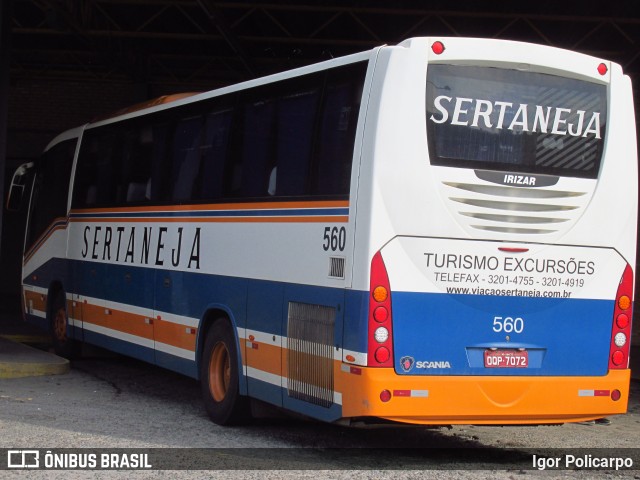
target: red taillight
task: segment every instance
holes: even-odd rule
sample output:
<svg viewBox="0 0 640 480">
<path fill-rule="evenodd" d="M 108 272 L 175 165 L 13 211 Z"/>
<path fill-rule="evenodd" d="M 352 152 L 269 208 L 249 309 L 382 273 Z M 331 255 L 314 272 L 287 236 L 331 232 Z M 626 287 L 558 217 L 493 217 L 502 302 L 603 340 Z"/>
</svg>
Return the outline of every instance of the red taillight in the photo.
<svg viewBox="0 0 640 480">
<path fill-rule="evenodd" d="M 437 55 L 441 54 L 445 51 L 445 47 L 443 43 L 439 41 L 435 41 L 432 45 L 431 48 L 433 52 Z"/>
<path fill-rule="evenodd" d="M 597 68 L 598 73 L 603 76 L 608 72 L 608 69 L 605 63 L 600 63 Z"/>
<path fill-rule="evenodd" d="M 631 328 L 633 288 L 633 272 L 630 266 L 627 264 L 621 279 L 616 296 L 612 326 L 612 333 L 610 342 L 609 369 L 624 369 L 628 368 L 629 362 L 629 354 L 631 335 Z"/>
<path fill-rule="evenodd" d="M 623 313 L 623 314 L 618 315 L 616 319 L 616 323 L 619 329 L 624 329 L 628 326 L 629 322 L 629 318 L 628 315 L 627 315 Z"/>
<path fill-rule="evenodd" d="M 392 315 L 391 310 L 391 293 L 388 275 L 381 255 L 379 251 L 373 258 L 371 264 L 370 295 L 369 299 L 368 320 L 368 366 L 375 367 L 393 367 Z"/>
<path fill-rule="evenodd" d="M 391 400 L 392 396 L 390 391 L 388 390 L 382 390 L 380 394 L 380 400 L 385 403 Z"/>
<path fill-rule="evenodd" d="M 374 309 L 374 316 L 375 320 L 381 323 L 385 321 L 388 317 L 388 312 L 384 306 L 381 306 Z"/>
</svg>

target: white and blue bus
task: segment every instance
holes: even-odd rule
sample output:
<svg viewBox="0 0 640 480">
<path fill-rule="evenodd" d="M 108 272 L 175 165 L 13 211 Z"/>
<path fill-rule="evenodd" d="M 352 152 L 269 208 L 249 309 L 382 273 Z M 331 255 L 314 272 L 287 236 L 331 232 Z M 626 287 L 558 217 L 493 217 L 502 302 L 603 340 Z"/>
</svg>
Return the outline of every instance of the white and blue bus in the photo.
<svg viewBox="0 0 640 480">
<path fill-rule="evenodd" d="M 70 355 L 79 342 L 89 342 L 200 379 L 207 413 L 223 425 L 246 419 L 253 399 L 328 422 L 388 420 L 415 424 L 544 424 L 586 420 L 626 412 L 630 378 L 629 359 L 637 224 L 637 156 L 631 83 L 617 64 L 575 52 L 519 42 L 456 38 L 418 38 L 201 94 L 164 98 L 66 132 L 52 141 L 39 161 L 21 167 L 14 177 L 13 200 L 21 190 L 31 191 L 23 267 L 23 294 L 26 319 L 52 331 L 57 351 Z"/>
</svg>

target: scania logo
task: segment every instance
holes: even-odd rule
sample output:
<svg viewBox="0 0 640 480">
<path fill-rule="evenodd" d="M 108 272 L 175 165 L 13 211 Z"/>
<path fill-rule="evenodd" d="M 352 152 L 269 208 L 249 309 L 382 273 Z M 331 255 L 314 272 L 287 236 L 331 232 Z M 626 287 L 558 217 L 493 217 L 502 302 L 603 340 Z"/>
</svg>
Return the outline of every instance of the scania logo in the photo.
<svg viewBox="0 0 640 480">
<path fill-rule="evenodd" d="M 403 371 L 406 372 L 410 371 L 413 366 L 415 362 L 414 358 L 410 356 L 405 356 L 400 359 L 400 364 Z"/>
<path fill-rule="evenodd" d="M 421 369 L 451 369 L 450 361 L 418 361 L 416 364 L 416 368 Z"/>
</svg>

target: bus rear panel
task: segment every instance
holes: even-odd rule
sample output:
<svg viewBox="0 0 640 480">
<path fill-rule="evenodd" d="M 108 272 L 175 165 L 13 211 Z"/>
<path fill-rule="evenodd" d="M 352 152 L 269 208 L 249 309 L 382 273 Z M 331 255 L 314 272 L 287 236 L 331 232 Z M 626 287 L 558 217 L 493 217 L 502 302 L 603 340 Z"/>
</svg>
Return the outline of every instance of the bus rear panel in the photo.
<svg viewBox="0 0 640 480">
<path fill-rule="evenodd" d="M 381 51 L 376 68 L 386 72 L 372 88 L 378 88 L 380 103 L 367 117 L 371 138 L 371 166 L 369 191 L 360 181 L 358 212 L 369 223 L 359 222 L 355 247 L 368 245 L 370 276 L 368 363 L 358 394 L 370 400 L 366 410 L 358 395 L 349 395 L 343 410 L 405 422 L 431 424 L 468 423 L 558 423 L 591 419 L 626 411 L 630 372 L 628 367 L 635 260 L 637 185 L 634 120 L 629 81 L 615 64 L 579 54 L 519 43 L 456 39 L 418 39 Z M 389 298 L 383 304 L 373 297 L 381 277 L 375 265 L 382 264 L 388 279 Z"/>
</svg>

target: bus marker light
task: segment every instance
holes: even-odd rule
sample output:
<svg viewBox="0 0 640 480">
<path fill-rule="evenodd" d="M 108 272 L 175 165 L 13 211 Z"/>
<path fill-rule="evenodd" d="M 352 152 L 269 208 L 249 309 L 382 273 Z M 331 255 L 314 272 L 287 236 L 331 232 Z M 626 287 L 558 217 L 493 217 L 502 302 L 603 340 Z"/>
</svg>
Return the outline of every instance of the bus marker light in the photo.
<svg viewBox="0 0 640 480">
<path fill-rule="evenodd" d="M 624 295 L 619 298 L 618 303 L 619 307 L 623 310 L 627 310 L 631 305 L 631 301 L 629 296 L 625 295 Z"/>
<path fill-rule="evenodd" d="M 383 363 L 387 362 L 390 357 L 390 353 L 388 349 L 386 347 L 382 346 L 382 347 L 377 348 L 375 352 L 375 358 L 379 363 Z"/>
<path fill-rule="evenodd" d="M 629 319 L 627 315 L 623 313 L 619 315 L 618 316 L 616 322 L 617 326 L 621 329 L 625 329 L 628 325 L 629 323 Z"/>
<path fill-rule="evenodd" d="M 383 306 L 379 306 L 381 307 L 377 307 L 374 311 L 374 318 L 377 322 L 381 323 L 385 321 L 388 317 L 388 313 L 387 309 Z"/>
<path fill-rule="evenodd" d="M 443 43 L 439 41 L 437 41 L 432 44 L 431 48 L 433 52 L 437 55 L 441 54 L 445 51 L 445 47 Z"/>
<path fill-rule="evenodd" d="M 381 286 L 379 286 L 374 289 L 373 294 L 373 298 L 378 302 L 384 302 L 388 297 L 388 293 L 385 287 Z"/>
<path fill-rule="evenodd" d="M 355 358 L 353 355 L 347 354 L 349 355 L 346 355 L 345 359 L 349 362 L 355 362 L 356 359 Z"/>
<path fill-rule="evenodd" d="M 616 389 L 611 392 L 611 399 L 614 401 L 618 401 L 621 397 L 621 392 L 618 390 Z"/>
<path fill-rule="evenodd" d="M 600 63 L 597 68 L 598 71 L 600 75 L 604 76 L 606 74 L 608 70 L 607 66 L 603 63 Z"/>
<path fill-rule="evenodd" d="M 624 360 L 624 354 L 623 352 L 618 350 L 613 353 L 612 358 L 612 362 L 617 366 L 622 365 L 622 364 Z"/>
<path fill-rule="evenodd" d="M 380 394 L 380 399 L 381 401 L 386 403 L 387 402 L 391 399 L 392 396 L 390 391 L 388 390 L 383 390 Z"/>
<path fill-rule="evenodd" d="M 374 335 L 375 340 L 380 343 L 383 343 L 387 341 L 389 337 L 389 331 L 384 327 L 380 327 L 375 330 Z"/>
<path fill-rule="evenodd" d="M 368 328 L 367 365 L 373 367 L 380 367 L 393 368 L 393 344 L 391 294 L 389 279 L 381 253 L 378 251 L 371 260 L 370 292 L 368 314 Z M 381 347 L 385 348 L 389 352 L 378 351 Z M 382 321 L 383 314 L 386 310 L 386 318 Z M 385 362 L 380 360 L 386 358 Z M 380 308 L 384 309 L 376 312 Z"/>
<path fill-rule="evenodd" d="M 619 347 L 623 347 L 626 343 L 627 339 L 626 335 L 622 332 L 618 332 L 614 337 L 614 341 L 615 345 Z"/>
<path fill-rule="evenodd" d="M 634 274 L 631 266 L 627 264 L 622 274 L 616 294 L 612 322 L 612 328 L 610 340 L 609 369 L 625 369 L 629 367 L 629 356 L 630 344 L 629 340 L 631 333 L 632 311 L 633 302 L 632 299 L 633 292 Z"/>
</svg>

